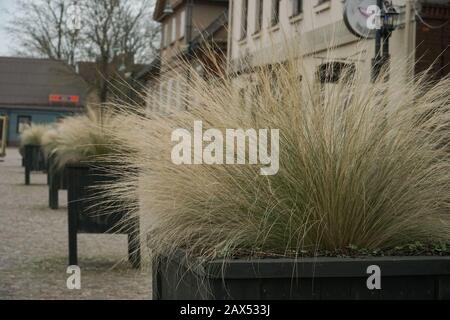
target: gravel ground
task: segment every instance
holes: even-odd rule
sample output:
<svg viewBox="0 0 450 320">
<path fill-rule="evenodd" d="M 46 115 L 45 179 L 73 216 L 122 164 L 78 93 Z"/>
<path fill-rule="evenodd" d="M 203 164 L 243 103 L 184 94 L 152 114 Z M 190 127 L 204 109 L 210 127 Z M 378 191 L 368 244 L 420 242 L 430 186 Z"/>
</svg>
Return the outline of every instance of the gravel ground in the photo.
<svg viewBox="0 0 450 320">
<path fill-rule="evenodd" d="M 6 157 L 0 160 L 0 299 L 151 299 L 151 276 L 147 262 L 141 270 L 133 270 L 127 261 L 127 235 L 111 235 L 79 234 L 78 242 L 79 265 L 81 269 L 81 290 L 67 290 L 66 280 L 69 275 L 66 272 L 68 251 L 67 236 L 67 198 L 66 191 L 59 191 L 60 209 L 52 210 L 48 208 L 48 189 L 46 183 L 46 175 L 42 173 L 31 173 L 31 185 L 24 186 L 24 170 L 21 166 L 21 157 L 16 148 L 8 148 Z M 147 256 L 143 246 L 143 259 Z"/>
</svg>

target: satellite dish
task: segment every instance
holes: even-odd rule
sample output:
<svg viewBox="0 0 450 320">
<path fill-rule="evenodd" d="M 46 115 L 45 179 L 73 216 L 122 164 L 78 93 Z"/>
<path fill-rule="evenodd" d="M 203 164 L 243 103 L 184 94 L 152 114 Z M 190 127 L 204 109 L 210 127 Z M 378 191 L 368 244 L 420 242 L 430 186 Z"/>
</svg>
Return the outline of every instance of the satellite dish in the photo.
<svg viewBox="0 0 450 320">
<path fill-rule="evenodd" d="M 377 30 L 377 23 L 379 23 L 379 10 L 380 10 L 377 6 L 377 0 L 347 0 L 344 5 L 344 21 L 349 31 L 358 37 L 370 39 L 375 38 Z"/>
</svg>

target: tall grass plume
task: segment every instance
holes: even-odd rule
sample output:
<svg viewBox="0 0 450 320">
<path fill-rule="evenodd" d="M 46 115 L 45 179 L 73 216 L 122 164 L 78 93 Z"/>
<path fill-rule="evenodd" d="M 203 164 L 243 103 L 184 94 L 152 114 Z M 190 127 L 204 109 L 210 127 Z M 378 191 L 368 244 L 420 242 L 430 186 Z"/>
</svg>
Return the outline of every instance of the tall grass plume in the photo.
<svg viewBox="0 0 450 320">
<path fill-rule="evenodd" d="M 180 248 L 203 258 L 227 257 L 246 252 L 252 254 L 263 252 L 290 255 L 308 251 L 341 249 L 351 245 L 367 249 L 387 249 L 417 241 L 428 243 L 450 240 L 450 160 L 448 150 L 450 94 L 450 79 L 446 78 L 435 84 L 425 84 L 423 75 L 406 82 L 392 66 L 391 81 L 384 82 L 381 77 L 375 84 L 368 83 L 368 75 L 357 72 L 342 77 L 337 83 L 323 85 L 305 75 L 303 61 L 293 60 L 267 68 L 253 68 L 252 72 L 255 86 L 246 92 L 245 102 L 233 76 L 205 68 L 207 76 L 200 76 L 186 65 L 191 78 L 181 89 L 185 109 L 174 109 L 172 100 L 151 96 L 153 110 L 173 111 L 164 113 L 151 112 L 147 115 L 125 115 L 128 129 L 111 132 L 117 140 L 136 151 L 119 155 L 125 164 L 139 169 L 139 174 L 109 187 L 116 197 L 140 197 L 140 213 L 150 220 L 149 245 L 154 254 L 169 254 Z M 171 160 L 171 132 L 178 128 L 192 129 L 196 120 L 201 120 L 206 129 L 280 129 L 279 172 L 272 176 L 260 176 L 259 165 L 174 165 Z"/>
</svg>

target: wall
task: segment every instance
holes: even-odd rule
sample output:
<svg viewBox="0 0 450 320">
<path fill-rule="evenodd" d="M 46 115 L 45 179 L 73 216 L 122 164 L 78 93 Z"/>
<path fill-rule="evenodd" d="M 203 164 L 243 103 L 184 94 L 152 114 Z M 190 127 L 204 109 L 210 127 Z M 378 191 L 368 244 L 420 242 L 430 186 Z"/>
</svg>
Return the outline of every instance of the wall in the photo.
<svg viewBox="0 0 450 320">
<path fill-rule="evenodd" d="M 255 33 L 256 7 L 257 0 L 248 0 L 248 29 L 246 38 L 241 38 L 242 0 L 232 0 L 230 4 L 231 20 L 232 18 L 229 53 L 229 70 L 236 72 L 241 71 L 250 66 L 265 65 L 282 60 L 291 55 L 304 57 L 303 63 L 306 68 L 307 76 L 313 77 L 319 65 L 324 62 L 335 60 L 350 62 L 367 74 L 367 80 L 370 80 L 371 59 L 374 55 L 374 40 L 367 40 L 359 41 L 360 39 L 350 33 L 344 23 L 342 14 L 344 1 L 340 0 L 331 0 L 317 7 L 318 0 L 303 1 L 303 13 L 292 18 L 292 0 L 281 0 L 280 7 L 280 23 L 275 27 L 270 26 L 272 1 L 263 1 L 264 7 L 264 14 L 261 32 Z M 406 74 L 408 57 L 414 56 L 414 50 L 406 51 L 406 43 L 414 41 L 415 27 L 406 39 L 403 13 L 400 18 L 403 23 L 394 33 L 390 42 L 390 50 L 393 61 L 397 68 Z M 406 0 L 393 0 L 400 12 L 404 12 Z M 409 25 L 415 25 L 413 18 Z M 333 51 L 328 51 L 329 47 L 333 47 Z"/>
<path fill-rule="evenodd" d="M 8 123 L 7 142 L 9 146 L 15 146 L 19 144 L 20 140 L 20 135 L 17 131 L 17 120 L 18 116 L 31 116 L 32 123 L 51 123 L 57 121 L 57 117 L 63 117 L 68 116 L 73 114 L 72 112 L 62 111 L 43 111 L 28 109 L 16 109 L 1 107 L 0 110 L 0 115 L 8 115 Z"/>
<path fill-rule="evenodd" d="M 223 3 L 208 3 L 208 1 L 204 1 L 202 2 L 196 3 L 193 9 L 193 19 L 192 38 L 195 38 L 197 36 L 215 20 L 227 9 L 227 5 Z"/>
<path fill-rule="evenodd" d="M 186 1 L 170 1 L 174 6 L 174 13 L 170 16 L 166 17 L 161 21 L 162 25 L 163 35 L 161 45 L 161 67 L 159 79 L 159 88 L 156 92 L 152 89 L 153 94 L 149 93 L 149 100 L 147 107 L 147 111 L 166 112 L 171 112 L 185 109 L 185 103 L 184 99 L 181 95 L 182 89 L 189 77 L 180 59 L 179 53 L 187 49 L 187 39 L 192 40 L 198 35 L 222 14 L 227 9 L 227 5 L 226 1 L 219 2 L 203 1 L 195 1 L 192 8 L 192 32 L 191 36 L 188 35 L 189 29 L 188 24 L 191 19 L 188 15 L 190 11 L 187 7 Z M 176 41 L 164 42 L 164 25 L 169 25 L 165 32 L 171 34 L 171 22 L 174 17 L 177 21 L 177 25 Z M 186 24 L 184 37 L 180 37 L 180 17 L 182 11 L 186 12 L 186 16 L 184 20 Z M 218 40 L 227 40 L 227 34 L 223 29 L 214 36 Z M 152 81 L 153 89 L 156 81 Z M 162 100 L 162 103 L 157 103 Z"/>
<path fill-rule="evenodd" d="M 416 28 L 417 42 L 416 57 L 419 58 L 414 70 L 418 73 L 424 72 L 431 66 L 430 74 L 436 80 L 450 74 L 450 6 L 428 6 L 424 5 L 421 16 L 423 21 L 418 21 Z"/>
<path fill-rule="evenodd" d="M 187 10 L 185 2 L 174 9 L 174 13 L 161 21 L 161 30 L 162 34 L 161 41 L 161 57 L 162 61 L 169 61 L 175 56 L 183 49 L 186 44 L 186 30 L 187 14 Z M 172 37 L 172 33 L 173 25 L 176 30 L 174 34 L 175 38 Z M 175 20 L 175 26 L 173 23 Z"/>
</svg>

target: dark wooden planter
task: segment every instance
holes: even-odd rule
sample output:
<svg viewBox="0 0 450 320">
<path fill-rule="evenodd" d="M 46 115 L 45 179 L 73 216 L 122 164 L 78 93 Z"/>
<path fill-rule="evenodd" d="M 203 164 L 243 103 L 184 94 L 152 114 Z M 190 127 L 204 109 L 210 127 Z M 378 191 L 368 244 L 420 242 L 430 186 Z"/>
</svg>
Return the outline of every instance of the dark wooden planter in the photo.
<svg viewBox="0 0 450 320">
<path fill-rule="evenodd" d="M 59 190 L 67 190 L 67 171 L 65 167 L 61 168 L 58 168 L 55 162 L 55 155 L 53 155 L 48 158 L 48 175 L 49 197 L 49 207 L 52 209 L 58 209 L 59 205 Z"/>
<path fill-rule="evenodd" d="M 277 300 L 284 299 L 325 300 L 360 300 L 364 299 L 377 300 L 386 300 L 399 299 L 403 300 L 424 299 L 450 299 L 450 257 L 383 257 L 361 258 L 324 258 L 278 259 L 236 260 L 225 261 L 220 260 L 199 264 L 185 256 L 184 252 L 180 251 L 170 259 L 163 257 L 154 262 L 153 273 L 153 300 L 203 300 L 212 299 Z M 372 265 L 380 266 L 381 273 L 381 289 L 369 290 L 367 286 L 368 277 L 367 268 Z"/>
<path fill-rule="evenodd" d="M 24 145 L 24 156 L 23 160 L 25 169 L 25 184 L 28 185 L 30 184 L 30 176 L 31 172 L 36 171 L 45 171 L 47 168 L 47 166 L 44 155 L 42 151 L 41 146 L 37 145 Z"/>
<path fill-rule="evenodd" d="M 132 216 L 126 203 L 111 199 L 92 187 L 111 182 L 118 177 L 113 176 L 97 165 L 91 166 L 80 164 L 70 164 L 65 166 L 67 174 L 68 206 L 69 252 L 69 265 L 78 265 L 77 252 L 77 233 L 95 233 L 124 234 L 128 234 L 128 257 L 134 268 L 139 268 L 141 259 L 140 250 L 139 219 L 137 216 Z"/>
</svg>

